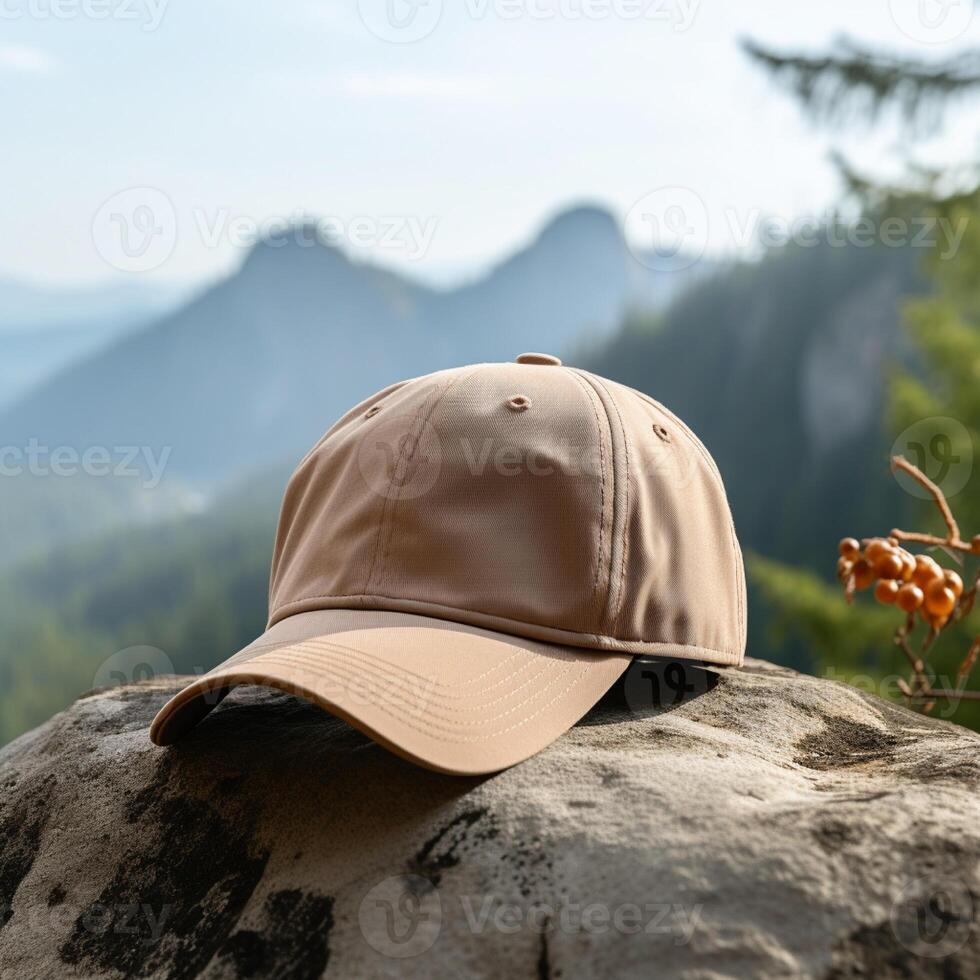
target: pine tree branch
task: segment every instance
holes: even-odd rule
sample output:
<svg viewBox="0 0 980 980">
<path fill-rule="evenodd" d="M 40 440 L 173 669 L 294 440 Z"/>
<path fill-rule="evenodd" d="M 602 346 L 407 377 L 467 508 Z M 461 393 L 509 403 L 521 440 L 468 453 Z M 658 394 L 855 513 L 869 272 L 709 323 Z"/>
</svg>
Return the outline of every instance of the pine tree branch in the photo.
<svg viewBox="0 0 980 980">
<path fill-rule="evenodd" d="M 953 96 L 970 94 L 980 87 L 980 51 L 970 51 L 938 61 L 881 55 L 846 38 L 837 41 L 838 53 L 827 55 L 781 54 L 750 39 L 743 40 L 742 47 L 747 54 L 793 93 L 816 121 L 836 124 L 875 121 L 886 108 L 896 108 L 904 121 L 911 124 L 938 123 L 944 104 Z"/>
</svg>

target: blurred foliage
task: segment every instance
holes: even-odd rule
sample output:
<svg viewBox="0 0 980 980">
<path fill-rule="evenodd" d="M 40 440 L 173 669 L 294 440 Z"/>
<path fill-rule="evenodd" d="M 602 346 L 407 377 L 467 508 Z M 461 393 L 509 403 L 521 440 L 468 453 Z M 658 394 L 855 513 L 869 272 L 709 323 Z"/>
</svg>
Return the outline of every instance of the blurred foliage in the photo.
<svg viewBox="0 0 980 980">
<path fill-rule="evenodd" d="M 279 475 L 218 499 L 205 514 L 102 535 L 18 563 L 0 575 L 0 745 L 67 706 L 76 696 L 98 685 L 101 666 L 118 652 L 132 646 L 153 646 L 163 653 L 154 666 L 171 664 L 177 673 L 201 673 L 254 639 L 265 627 L 269 570 L 282 479 Z"/>
<path fill-rule="evenodd" d="M 927 214 L 964 233 L 952 255 L 933 248 L 925 263 L 934 290 L 905 304 L 905 322 L 921 359 L 915 371 L 896 366 L 889 380 L 888 424 L 894 433 L 933 419 L 932 427 L 950 440 L 949 458 L 971 460 L 972 472 L 965 489 L 949 499 L 965 538 L 980 532 L 980 496 L 974 456 L 980 432 L 980 191 L 976 190 L 977 166 L 950 166 L 947 171 L 923 171 L 910 165 L 907 188 L 884 187 L 854 174 L 842 163 L 846 186 L 879 221 L 890 215 Z M 873 121 L 888 107 L 896 108 L 906 120 L 938 126 L 945 106 L 952 97 L 970 95 L 980 86 L 980 52 L 970 51 L 942 62 L 886 57 L 845 42 L 836 55 L 820 58 L 781 55 L 747 41 L 746 51 L 792 91 L 817 120 L 840 125 L 858 117 Z M 819 671 L 841 671 L 850 679 L 869 676 L 882 683 L 893 671 L 907 671 L 907 663 L 890 639 L 902 616 L 895 609 L 873 606 L 866 597 L 846 608 L 840 586 L 830 584 L 836 559 L 835 542 L 826 541 L 826 579 L 808 571 L 754 556 L 749 563 L 750 577 L 773 612 L 773 629 L 794 632 L 807 643 Z M 980 629 L 980 616 L 976 611 L 968 620 L 945 630 L 928 658 L 937 686 L 953 687 L 956 668 Z M 913 528 L 882 508 L 877 527 L 851 529 L 855 536 L 886 534 L 895 526 L 946 534 L 941 518 L 932 501 L 922 501 Z M 980 730 L 980 706 L 975 702 L 937 705 L 937 713 Z M 841 479 L 854 495 L 868 492 L 842 472 Z M 947 567 L 958 567 L 952 557 L 933 548 L 933 556 Z M 943 192 L 943 188 L 962 185 L 966 173 L 972 189 Z M 970 584 L 976 573 L 970 561 L 963 577 Z M 942 418 L 955 419 L 959 426 L 943 425 Z M 898 694 L 890 684 L 884 693 Z"/>
</svg>

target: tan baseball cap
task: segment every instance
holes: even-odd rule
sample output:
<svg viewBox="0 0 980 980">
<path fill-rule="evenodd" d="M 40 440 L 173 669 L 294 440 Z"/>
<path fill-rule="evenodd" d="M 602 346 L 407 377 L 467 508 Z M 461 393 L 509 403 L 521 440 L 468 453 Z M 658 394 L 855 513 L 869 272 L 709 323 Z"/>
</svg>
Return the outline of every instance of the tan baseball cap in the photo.
<svg viewBox="0 0 980 980">
<path fill-rule="evenodd" d="M 391 386 L 347 412 L 301 461 L 285 492 L 272 563 L 267 631 L 256 641 L 184 689 L 159 712 L 150 731 L 154 743 L 167 746 L 184 736 L 236 685 L 259 684 L 302 695 L 353 725 L 387 748 L 428 768 L 457 775 L 494 772 L 526 759 L 559 737 L 596 703 L 639 654 L 728 665 L 742 664 L 747 634 L 743 564 L 722 482 L 710 455 L 683 422 L 650 397 L 542 354 L 522 354 L 514 364 L 483 364 L 444 371 Z"/>
</svg>

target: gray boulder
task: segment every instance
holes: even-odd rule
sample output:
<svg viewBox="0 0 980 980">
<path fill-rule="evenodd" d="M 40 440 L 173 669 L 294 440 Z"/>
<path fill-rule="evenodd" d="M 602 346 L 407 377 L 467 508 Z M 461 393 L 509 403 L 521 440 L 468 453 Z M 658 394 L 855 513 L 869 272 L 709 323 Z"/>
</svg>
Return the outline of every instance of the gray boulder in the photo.
<svg viewBox="0 0 980 980">
<path fill-rule="evenodd" d="M 91 694 L 0 753 L 0 976 L 13 978 L 476 977 L 836 977 L 980 977 L 980 799 L 980 736 L 832 682 L 749 660 L 746 669 L 705 672 L 708 690 L 675 704 L 639 712 L 608 702 L 532 761 L 492 777 L 463 779 L 437 775 L 405 763 L 314 706 L 277 692 L 239 688 L 182 744 L 164 751 L 151 746 L 146 730 L 156 710 L 183 682 L 175 677 Z"/>
</svg>

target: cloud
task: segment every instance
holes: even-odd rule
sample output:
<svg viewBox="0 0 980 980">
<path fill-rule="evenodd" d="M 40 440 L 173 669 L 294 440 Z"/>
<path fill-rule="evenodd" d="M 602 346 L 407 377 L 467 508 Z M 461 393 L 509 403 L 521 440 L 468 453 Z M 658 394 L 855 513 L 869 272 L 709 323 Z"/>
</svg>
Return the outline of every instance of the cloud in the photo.
<svg viewBox="0 0 980 980">
<path fill-rule="evenodd" d="M 40 49 L 21 45 L 0 45 L 0 71 L 4 70 L 28 74 L 47 74 L 52 72 L 58 67 L 57 62 L 52 56 Z"/>
</svg>

